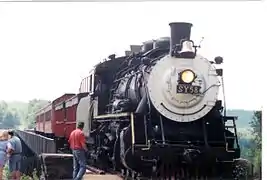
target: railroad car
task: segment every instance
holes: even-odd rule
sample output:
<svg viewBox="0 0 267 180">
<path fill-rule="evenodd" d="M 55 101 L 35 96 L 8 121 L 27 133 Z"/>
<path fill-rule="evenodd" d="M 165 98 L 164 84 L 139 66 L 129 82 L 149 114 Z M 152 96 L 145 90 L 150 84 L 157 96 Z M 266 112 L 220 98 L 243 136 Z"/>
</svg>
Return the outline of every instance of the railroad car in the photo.
<svg viewBox="0 0 267 180">
<path fill-rule="evenodd" d="M 235 167 L 236 159 L 240 158 L 240 153 L 235 122 L 236 117 L 226 116 L 225 105 L 218 98 L 219 89 L 223 87 L 223 69 L 216 67 L 223 63 L 223 58 L 219 56 L 210 60 L 198 53 L 198 46 L 190 39 L 192 23 L 170 23 L 170 36 L 144 42 L 143 45 L 132 45 L 130 51 L 126 51 L 124 56 L 118 57 L 111 55 L 105 60 L 99 63 L 89 72 L 89 76 L 82 80 L 78 94 L 66 94 L 57 99 L 36 113 L 36 133 L 55 139 L 57 143 L 57 151 L 63 152 L 68 149 L 67 139 L 77 123 L 81 121 L 85 123 L 84 132 L 86 136 L 89 150 L 88 155 L 88 163 L 107 171 L 120 171 L 126 179 L 131 177 L 133 179 L 139 178 L 166 179 L 190 179 L 206 178 L 217 179 L 221 178 L 230 179 L 236 178 Z"/>
<path fill-rule="evenodd" d="M 36 122 L 35 133 L 39 134 L 46 137 L 54 139 L 56 144 L 57 149 L 68 153 L 69 149 L 67 141 L 71 132 L 76 128 L 76 110 L 79 100 L 83 97 L 88 96 L 88 93 L 78 93 L 80 94 L 67 93 L 54 100 L 50 103 L 41 109 L 36 112 L 35 117 Z"/>
</svg>

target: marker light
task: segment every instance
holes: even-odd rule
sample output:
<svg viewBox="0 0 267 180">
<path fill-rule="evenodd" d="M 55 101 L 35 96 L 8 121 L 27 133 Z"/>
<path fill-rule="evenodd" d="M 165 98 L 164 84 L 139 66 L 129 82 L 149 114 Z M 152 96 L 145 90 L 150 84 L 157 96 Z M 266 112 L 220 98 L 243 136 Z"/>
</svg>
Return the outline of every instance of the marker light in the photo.
<svg viewBox="0 0 267 180">
<path fill-rule="evenodd" d="M 186 70 L 182 72 L 181 75 L 181 80 L 185 83 L 192 83 L 194 81 L 195 77 L 195 75 L 193 71 L 189 70 Z"/>
</svg>

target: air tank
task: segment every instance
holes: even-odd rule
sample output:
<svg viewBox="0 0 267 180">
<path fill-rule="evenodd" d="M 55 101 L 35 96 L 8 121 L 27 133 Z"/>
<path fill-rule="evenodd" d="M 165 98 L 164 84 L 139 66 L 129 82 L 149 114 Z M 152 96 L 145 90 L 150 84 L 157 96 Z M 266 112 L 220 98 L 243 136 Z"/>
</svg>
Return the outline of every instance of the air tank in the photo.
<svg viewBox="0 0 267 180">
<path fill-rule="evenodd" d="M 153 49 L 154 40 L 148 40 L 150 41 L 143 42 L 142 50 L 140 51 L 144 52 L 144 53 L 149 51 Z"/>
<path fill-rule="evenodd" d="M 153 47 L 154 49 L 157 48 L 168 49 L 170 46 L 170 37 L 162 37 L 154 41 Z"/>
</svg>

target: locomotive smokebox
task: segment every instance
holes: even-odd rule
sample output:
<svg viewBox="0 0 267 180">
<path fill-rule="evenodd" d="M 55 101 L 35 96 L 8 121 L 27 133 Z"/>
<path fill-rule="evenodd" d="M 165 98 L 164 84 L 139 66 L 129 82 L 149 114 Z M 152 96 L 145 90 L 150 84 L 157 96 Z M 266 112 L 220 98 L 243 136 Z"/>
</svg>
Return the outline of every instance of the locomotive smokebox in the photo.
<svg viewBox="0 0 267 180">
<path fill-rule="evenodd" d="M 191 30 L 191 26 L 192 28 L 193 24 L 184 22 L 173 22 L 169 24 L 171 29 L 170 47 L 170 51 L 172 51 L 175 46 L 181 44 L 181 40 L 190 40 Z M 181 49 L 180 45 L 177 50 L 180 51 Z"/>
</svg>

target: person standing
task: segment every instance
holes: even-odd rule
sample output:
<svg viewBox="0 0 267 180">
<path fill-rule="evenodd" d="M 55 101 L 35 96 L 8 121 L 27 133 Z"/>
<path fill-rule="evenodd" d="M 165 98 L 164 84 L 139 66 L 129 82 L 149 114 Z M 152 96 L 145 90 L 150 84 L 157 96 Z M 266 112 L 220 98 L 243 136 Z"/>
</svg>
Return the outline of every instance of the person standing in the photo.
<svg viewBox="0 0 267 180">
<path fill-rule="evenodd" d="M 16 136 L 15 136 L 13 131 L 9 131 L 8 133 L 10 137 L 8 145 L 8 149 L 7 151 L 9 155 L 10 153 L 9 162 L 9 167 L 10 175 L 12 180 L 19 180 L 20 178 L 21 159 L 22 147 L 21 140 Z"/>
<path fill-rule="evenodd" d="M 81 180 L 86 171 L 86 151 L 88 151 L 85 141 L 85 137 L 83 132 L 84 124 L 83 122 L 79 122 L 77 128 L 71 132 L 69 139 L 70 148 L 71 148 L 73 156 L 73 180 Z"/>
<path fill-rule="evenodd" d="M 6 163 L 7 158 L 7 154 L 8 138 L 8 133 L 5 129 L 4 131 L 1 131 L 0 134 L 0 180 L 4 179 L 3 178 L 3 170 Z"/>
</svg>

